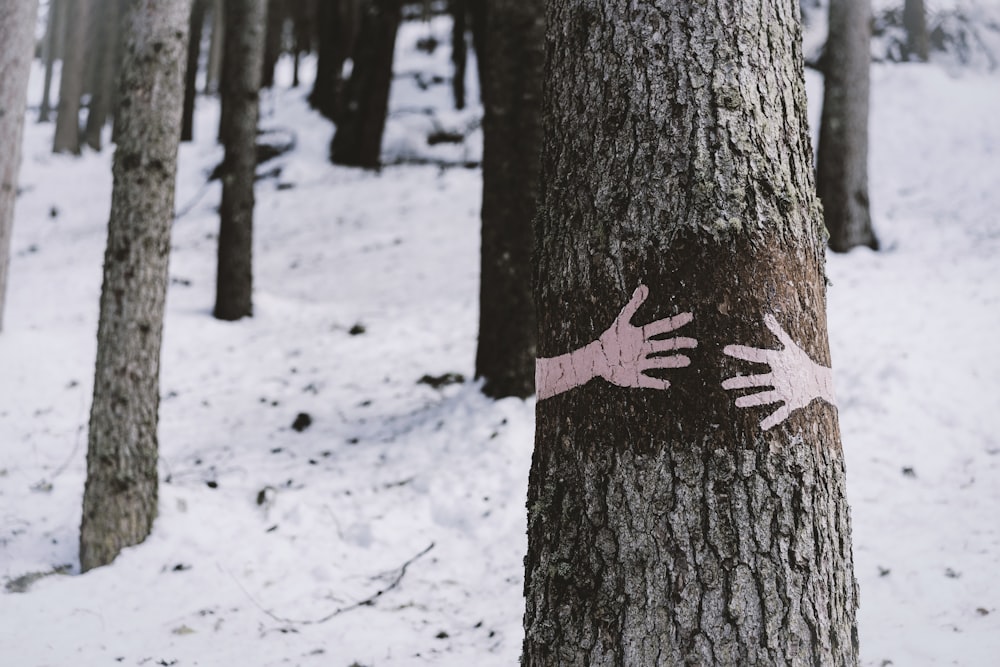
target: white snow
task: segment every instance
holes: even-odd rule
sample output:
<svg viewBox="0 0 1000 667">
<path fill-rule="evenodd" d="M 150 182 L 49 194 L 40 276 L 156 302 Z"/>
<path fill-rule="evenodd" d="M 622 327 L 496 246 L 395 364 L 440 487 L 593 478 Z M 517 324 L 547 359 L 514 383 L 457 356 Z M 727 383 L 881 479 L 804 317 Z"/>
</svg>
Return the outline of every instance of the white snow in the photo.
<svg viewBox="0 0 1000 667">
<path fill-rule="evenodd" d="M 111 150 L 78 158 L 50 155 L 53 124 L 38 125 L 29 111 L 4 332 L 0 336 L 0 577 L 6 582 L 68 564 L 71 574 L 41 577 L 21 593 L 0 590 L 0 665 L 40 667 L 47 665 L 513 665 L 520 655 L 526 484 L 532 445 L 534 400 L 487 401 L 472 381 L 433 389 L 417 379 L 452 372 L 472 376 L 477 323 L 479 170 L 398 165 L 377 174 L 331 166 L 326 158 L 332 127 L 303 102 L 309 88 L 289 89 L 290 63 L 282 60 L 278 88 L 264 95 L 262 127 L 295 131 L 297 149 L 262 168 L 283 171 L 257 184 L 254 318 L 227 324 L 212 319 L 219 186 L 204 179 L 222 155 L 215 142 L 218 105 L 200 97 L 194 143 L 181 146 L 176 208 L 191 208 L 174 225 L 162 368 L 160 513 L 151 536 L 107 566 L 79 576 L 77 548 L 103 251 L 111 188 Z M 862 591 L 859 630 L 864 664 L 993 666 L 1000 655 L 1000 265 L 1000 88 L 996 75 L 923 65 L 876 65 L 872 70 L 871 192 L 874 220 L 885 249 L 830 257 L 829 322 L 852 509 L 856 574 Z M 423 91 L 413 77 L 396 80 L 384 146 L 387 159 L 479 160 L 482 134 L 475 130 L 464 144 L 426 146 L 429 130 L 476 128 L 482 109 L 454 112 L 449 105 L 448 22 L 404 25 L 396 69 L 446 77 Z M 817 125 L 822 81 L 808 72 L 812 124 Z M 442 43 L 431 55 L 414 50 L 416 39 L 431 33 Z M 290 427 L 298 412 L 309 412 L 314 423 L 300 434 Z M 35 69 L 30 100 L 40 101 L 41 69 Z M 470 100 L 476 101 L 475 62 L 469 61 Z"/>
</svg>

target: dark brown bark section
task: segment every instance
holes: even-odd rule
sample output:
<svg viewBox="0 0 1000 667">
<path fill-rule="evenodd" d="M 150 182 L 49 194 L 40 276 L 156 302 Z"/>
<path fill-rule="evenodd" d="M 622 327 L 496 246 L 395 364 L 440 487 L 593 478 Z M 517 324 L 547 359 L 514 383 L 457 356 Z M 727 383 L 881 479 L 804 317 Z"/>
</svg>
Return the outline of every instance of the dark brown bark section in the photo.
<svg viewBox="0 0 1000 667">
<path fill-rule="evenodd" d="M 720 383 L 732 376 L 761 371 L 722 354 L 726 344 L 781 347 L 763 325 L 764 314 L 773 314 L 814 360 L 828 366 L 822 220 L 812 180 L 797 0 L 711 0 L 699 3 L 613 0 L 596 6 L 583 0 L 549 1 L 541 193 L 536 229 L 539 356 L 552 358 L 592 342 L 609 326 L 638 284 L 649 285 L 650 297 L 634 318 L 636 325 L 690 311 L 695 319 L 677 333 L 698 339 L 690 367 L 663 372 L 673 385 L 667 390 L 625 389 L 598 380 L 538 403 L 535 448 L 528 490 L 529 544 L 526 560 L 524 665 L 856 665 L 856 603 L 843 463 L 835 408 L 817 401 L 766 432 L 758 425 L 767 408 L 738 409 Z"/>
<path fill-rule="evenodd" d="M 188 12 L 188 0 L 133 0 L 126 9 L 120 95 L 119 140 L 113 163 L 113 189 L 101 300 L 93 405 L 91 411 L 80 545 L 81 570 L 85 571 L 111 562 L 123 548 L 145 540 L 157 512 L 157 430 L 159 395 L 158 379 L 179 136 Z"/>
<path fill-rule="evenodd" d="M 907 35 L 907 50 L 906 59 L 926 62 L 929 57 L 929 38 L 926 17 L 926 12 L 924 0 L 905 0 L 903 14 L 903 22 Z"/>
<path fill-rule="evenodd" d="M 220 225 L 216 301 L 213 315 L 218 319 L 233 320 L 252 315 L 252 243 L 254 199 L 255 147 L 259 109 L 258 97 L 263 56 L 266 9 L 264 0 L 227 0 L 227 15 L 222 84 L 223 108 L 227 116 L 223 141 L 226 151 L 222 172 L 223 189 L 220 210 Z"/>
<path fill-rule="evenodd" d="M 536 354 L 536 329 L 532 283 L 533 222 L 538 196 L 542 126 L 541 102 L 545 41 L 544 5 L 516 0 L 491 0 L 488 5 L 489 61 L 490 69 L 484 93 L 484 148 L 479 337 L 476 360 L 476 376 L 485 379 L 483 391 L 491 397 L 528 396 L 534 391 L 534 361 Z"/>
<path fill-rule="evenodd" d="M 66 11 L 66 28 L 63 47 L 63 61 L 61 73 L 58 108 L 53 148 L 53 152 L 58 153 L 70 152 L 78 155 L 81 151 L 81 136 L 79 122 L 79 113 L 85 85 L 86 63 L 86 42 L 90 31 L 89 27 L 93 0 L 75 0 L 68 3 Z"/>
<path fill-rule="evenodd" d="M 337 118 L 338 125 L 329 150 L 332 163 L 374 169 L 380 166 L 381 143 L 387 112 L 397 29 L 401 18 L 401 0 L 372 0 L 365 9 L 353 58 L 353 71 L 346 87 L 343 111 Z"/>
<path fill-rule="evenodd" d="M 182 116 L 181 141 L 188 142 L 193 140 L 193 120 L 197 93 L 196 84 L 201 50 L 202 34 L 208 8 L 208 0 L 193 0 L 189 22 L 189 33 L 188 48 L 186 64 L 184 102 Z"/>
<path fill-rule="evenodd" d="M 88 109 L 84 140 L 89 147 L 97 151 L 102 150 L 102 134 L 112 112 L 112 108 L 116 95 L 116 87 L 120 61 L 119 39 L 121 35 L 120 4 L 119 0 L 107 0 L 96 7 L 97 18 L 99 22 L 94 31 L 96 39 L 92 52 L 96 55 L 94 78 L 94 85 Z"/>
<path fill-rule="evenodd" d="M 33 37 L 38 4 L 36 0 L 0 5 L 0 146 L 4 147 L 0 154 L 0 332 L 3 328 L 5 301 L 14 211 L 16 200 L 28 82 L 34 42 Z"/>
<path fill-rule="evenodd" d="M 61 39 L 64 29 L 64 22 L 65 4 L 64 0 L 51 0 L 49 4 L 45 39 L 44 58 L 46 63 L 43 87 L 43 95 L 40 105 L 38 123 L 49 122 L 51 110 L 51 84 L 53 76 L 54 63 L 58 58 L 58 52 L 61 47 Z"/>
<path fill-rule="evenodd" d="M 830 235 L 829 247 L 838 252 L 846 252 L 859 245 L 878 250 L 878 242 L 871 223 L 868 182 L 868 125 L 871 11 L 869 0 L 858 0 L 850 2 L 831 2 L 829 10 L 829 30 L 824 60 L 825 79 L 823 105 L 817 156 L 817 189 L 823 205 L 825 223 Z"/>
</svg>

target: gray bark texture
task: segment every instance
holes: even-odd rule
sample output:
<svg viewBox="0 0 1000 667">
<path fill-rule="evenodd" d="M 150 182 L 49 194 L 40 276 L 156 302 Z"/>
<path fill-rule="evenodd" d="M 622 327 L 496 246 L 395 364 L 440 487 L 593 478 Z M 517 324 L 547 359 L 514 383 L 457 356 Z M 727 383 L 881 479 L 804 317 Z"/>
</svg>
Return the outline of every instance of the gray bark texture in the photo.
<svg viewBox="0 0 1000 667">
<path fill-rule="evenodd" d="M 68 152 L 79 155 L 81 151 L 81 136 L 79 120 L 81 101 L 85 86 L 87 41 L 90 34 L 90 26 L 93 0 L 72 0 L 66 8 L 66 22 L 63 47 L 63 59 L 60 82 L 58 108 L 53 148 L 53 153 L 63 153 Z"/>
<path fill-rule="evenodd" d="M 259 91 L 264 48 L 266 7 L 264 0 L 228 0 L 226 6 L 226 30 L 224 51 L 223 76 L 221 81 L 224 119 L 222 141 L 226 151 L 221 177 L 223 189 L 221 201 L 216 300 L 213 316 L 223 320 L 235 320 L 252 315 L 252 243 L 254 196 L 255 152 L 259 107 Z"/>
<path fill-rule="evenodd" d="M 903 14 L 903 22 L 907 35 L 907 60 L 915 60 L 926 62 L 929 57 L 929 37 L 926 18 L 926 10 L 924 0 L 905 0 Z"/>
<path fill-rule="evenodd" d="M 829 30 L 824 59 L 824 95 L 817 156 L 816 178 L 817 188 L 823 207 L 830 248 L 837 252 L 847 252 L 858 245 L 878 249 L 878 241 L 871 223 L 868 181 L 868 128 L 871 13 L 869 0 L 834 1 L 829 6 Z"/>
<path fill-rule="evenodd" d="M 0 153 L 0 330 L 2 332 L 14 211 L 21 158 L 21 149 L 26 103 L 27 88 L 34 43 L 33 35 L 38 4 L 36 0 L 28 0 L 0 5 L 0 145 L 3 149 Z"/>
<path fill-rule="evenodd" d="M 120 5 L 119 0 L 106 0 L 98 4 L 96 10 L 99 22 L 95 30 L 97 40 L 92 51 L 97 60 L 92 94 L 88 110 L 84 139 L 88 146 L 97 151 L 101 151 L 103 129 L 108 121 L 116 95 L 116 87 L 120 61 L 119 39 L 121 38 Z"/>
<path fill-rule="evenodd" d="M 113 188 L 100 309 L 94 395 L 91 412 L 80 544 L 81 569 L 85 571 L 111 562 L 123 548 L 145 540 L 157 512 L 157 436 L 160 352 L 166 291 L 185 64 L 189 0 L 131 0 L 124 18 L 124 52 L 120 84 L 119 136 L 113 164 Z"/>
<path fill-rule="evenodd" d="M 490 0 L 487 7 L 487 28 L 489 32 L 488 78 L 483 82 L 484 122 L 483 187 L 479 334 L 476 361 L 476 376 L 484 379 L 483 392 L 492 397 L 527 397 L 533 393 L 536 349 L 536 329 L 532 283 L 533 221 L 537 205 L 542 131 L 541 103 L 545 40 L 544 4 L 519 0 Z"/>
<path fill-rule="evenodd" d="M 649 286 L 649 297 L 632 319 L 637 325 L 689 311 L 695 318 L 677 334 L 698 339 L 689 367 L 660 371 L 673 384 L 666 390 L 622 388 L 597 380 L 537 403 L 535 448 L 529 482 L 523 666 L 857 665 L 856 605 L 845 475 L 836 410 L 817 400 L 768 431 L 758 424 L 773 408 L 737 408 L 721 384 L 726 378 L 766 371 L 723 354 L 728 344 L 781 349 L 761 320 L 772 313 L 813 360 L 828 367 L 822 216 L 815 194 L 806 111 L 798 0 L 709 0 L 689 3 L 664 0 L 549 0 L 541 190 L 536 228 L 538 341 L 540 358 L 560 356 L 594 341 L 611 324 L 638 284 Z"/>
</svg>

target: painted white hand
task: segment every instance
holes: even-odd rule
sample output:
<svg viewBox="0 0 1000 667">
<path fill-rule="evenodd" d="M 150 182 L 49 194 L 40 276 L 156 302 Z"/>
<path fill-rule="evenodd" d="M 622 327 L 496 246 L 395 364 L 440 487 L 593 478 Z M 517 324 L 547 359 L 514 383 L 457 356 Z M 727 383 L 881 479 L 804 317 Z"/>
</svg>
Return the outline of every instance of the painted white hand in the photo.
<svg viewBox="0 0 1000 667">
<path fill-rule="evenodd" d="M 771 387 L 771 389 L 741 396 L 735 400 L 735 405 L 742 408 L 783 403 L 777 410 L 760 422 L 761 429 L 767 430 L 785 420 L 793 411 L 803 408 L 818 397 L 835 406 L 832 382 L 832 371 L 814 362 L 791 338 L 781 327 L 773 315 L 767 314 L 764 323 L 784 345 L 784 349 L 774 350 L 735 345 L 726 346 L 723 351 L 726 355 L 742 360 L 770 365 L 771 373 L 735 377 L 725 380 L 721 385 L 726 390 L 760 387 Z"/>
<path fill-rule="evenodd" d="M 649 291 L 648 286 L 640 285 L 612 324 L 593 345 L 595 374 L 618 386 L 666 390 L 671 385 L 668 380 L 645 375 L 648 370 L 685 367 L 690 365 L 690 358 L 682 354 L 663 354 L 680 349 L 689 349 L 697 347 L 697 340 L 688 337 L 654 338 L 674 331 L 692 321 L 693 315 L 689 311 L 672 317 L 658 320 L 638 327 L 631 324 L 631 319 L 648 297 Z"/>
</svg>

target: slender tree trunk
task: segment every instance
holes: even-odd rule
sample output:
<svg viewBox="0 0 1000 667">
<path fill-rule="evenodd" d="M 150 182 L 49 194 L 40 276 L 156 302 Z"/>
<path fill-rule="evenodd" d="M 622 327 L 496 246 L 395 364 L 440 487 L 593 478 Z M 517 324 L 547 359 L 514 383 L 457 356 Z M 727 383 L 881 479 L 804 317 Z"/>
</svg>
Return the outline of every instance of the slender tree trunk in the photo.
<svg viewBox="0 0 1000 667">
<path fill-rule="evenodd" d="M 903 23 L 907 33 L 907 60 L 915 59 L 925 63 L 929 57 L 929 38 L 926 17 L 926 12 L 924 0 L 904 0 Z"/>
<path fill-rule="evenodd" d="M 96 39 L 94 47 L 97 60 L 95 70 L 94 85 L 88 110 L 84 139 L 85 143 L 98 152 L 102 147 L 102 133 L 112 111 L 120 62 L 119 40 L 121 33 L 121 25 L 118 0 L 107 0 L 98 4 L 96 11 L 98 23 L 95 30 Z"/>
<path fill-rule="evenodd" d="M 831 2 L 829 10 L 829 30 L 825 56 L 825 84 L 817 159 L 817 189 L 823 205 L 825 222 L 830 235 L 829 247 L 838 253 L 863 245 L 878 250 L 878 241 L 871 223 L 868 182 L 868 121 L 870 53 L 869 48 L 871 13 L 869 0 L 858 0 L 849 2 Z"/>
<path fill-rule="evenodd" d="M 0 5 L 0 146 L 5 147 L 0 153 L 0 331 L 2 331 L 9 264 L 10 248 L 21 155 L 21 148 L 26 105 L 27 87 L 33 53 L 34 41 L 33 37 L 38 4 L 36 0 L 27 0 Z"/>
<path fill-rule="evenodd" d="M 489 53 L 488 93 L 485 97 L 480 304 L 479 333 L 475 376 L 485 378 L 483 391 L 491 397 L 526 396 L 533 394 L 536 330 L 532 284 L 532 224 L 537 206 L 542 129 L 541 104 L 545 41 L 544 5 L 516 0 L 490 0 L 488 7 Z"/>
<path fill-rule="evenodd" d="M 352 74 L 347 86 L 344 109 L 331 145 L 330 157 L 333 163 L 374 169 L 380 167 L 381 142 L 387 113 L 396 35 L 401 17 L 401 0 L 372 0 L 363 16 L 354 59 Z"/>
<path fill-rule="evenodd" d="M 826 320 L 822 218 L 812 178 L 797 0 L 708 0 L 696 3 L 655 0 L 549 0 L 541 190 L 536 232 L 539 352 L 535 451 L 529 480 L 523 665 L 857 665 L 855 586 L 842 452 L 830 381 Z M 733 400 L 732 388 L 761 388 L 762 392 Z M 771 364 L 770 374 L 747 362 Z"/>
<path fill-rule="evenodd" d="M 181 141 L 188 142 L 193 140 L 193 124 L 195 105 L 197 94 L 196 84 L 201 51 L 202 32 L 208 7 L 208 0 L 193 0 L 189 24 L 189 35 L 185 79 L 185 92 L 182 118 Z"/>
<path fill-rule="evenodd" d="M 453 18 L 452 37 L 452 59 L 454 66 L 454 71 L 452 83 L 454 103 L 456 109 L 464 109 L 466 101 L 465 82 L 467 59 L 466 28 L 467 9 L 466 0 L 450 0 L 449 7 Z"/>
<path fill-rule="evenodd" d="M 65 0 L 50 0 L 48 11 L 45 40 L 45 60 L 46 64 L 43 87 L 43 95 L 40 107 L 38 119 L 39 123 L 50 121 L 51 105 L 51 98 L 50 94 L 54 65 L 64 29 L 63 15 L 65 11 Z"/>
<path fill-rule="evenodd" d="M 222 66 L 222 59 L 225 31 L 225 0 L 209 0 L 212 4 L 211 12 L 212 20 L 209 54 L 206 70 L 205 94 L 213 94 L 218 92 Z"/>
<path fill-rule="evenodd" d="M 262 65 L 261 88 L 273 88 L 275 67 L 281 55 L 285 16 L 286 12 L 283 0 L 268 0 L 266 14 L 266 31 L 264 51 Z"/>
<path fill-rule="evenodd" d="M 157 434 L 159 391 L 159 368 L 180 125 L 189 0 L 131 0 L 122 23 L 125 44 L 120 83 L 119 139 L 113 163 L 113 188 L 101 300 L 94 396 L 91 412 L 80 544 L 81 570 L 86 571 L 112 562 L 123 548 L 142 542 L 149 533 L 157 511 Z"/>
<path fill-rule="evenodd" d="M 234 320 L 252 315 L 252 238 L 254 197 L 255 145 L 259 109 L 258 96 L 264 49 L 266 8 L 264 0 L 227 0 L 227 28 L 222 83 L 224 111 L 228 116 L 223 141 L 226 151 L 222 174 L 223 191 L 220 212 L 217 287 L 214 315 L 217 319 Z"/>
<path fill-rule="evenodd" d="M 488 77 L 487 58 L 487 8 L 488 0 L 466 0 L 471 26 L 472 42 L 476 57 L 477 73 L 479 80 L 480 96 L 485 105 L 484 91 Z"/>
<path fill-rule="evenodd" d="M 85 88 L 86 64 L 86 47 L 92 10 L 92 0 L 72 0 L 67 7 L 65 32 L 57 118 L 54 139 L 53 152 L 58 153 L 68 152 L 79 155 L 81 151 L 81 139 L 79 119 L 80 103 Z"/>
</svg>

